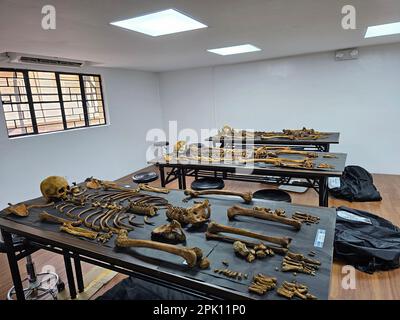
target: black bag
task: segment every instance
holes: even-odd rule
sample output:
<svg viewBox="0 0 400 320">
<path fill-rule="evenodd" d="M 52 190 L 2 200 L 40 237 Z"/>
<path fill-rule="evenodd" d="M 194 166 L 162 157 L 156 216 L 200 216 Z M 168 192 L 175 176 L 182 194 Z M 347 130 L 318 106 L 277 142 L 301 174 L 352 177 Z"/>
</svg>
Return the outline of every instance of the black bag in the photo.
<svg viewBox="0 0 400 320">
<path fill-rule="evenodd" d="M 346 207 L 339 207 L 337 210 L 337 216 L 334 245 L 334 253 L 335 257 L 343 260 L 347 263 L 352 265 L 359 270 L 364 272 L 371 273 L 380 270 L 387 270 L 394 269 L 399 267 L 400 251 L 400 229 L 387 220 L 367 212 Z"/>
<path fill-rule="evenodd" d="M 363 202 L 364 201 L 381 201 L 382 199 L 380 194 L 374 185 L 372 175 L 367 171 L 361 167 L 357 166 L 346 166 L 343 174 L 340 179 L 340 187 L 331 189 L 329 190 L 334 197 L 344 199 L 352 202 L 355 201 Z"/>
</svg>

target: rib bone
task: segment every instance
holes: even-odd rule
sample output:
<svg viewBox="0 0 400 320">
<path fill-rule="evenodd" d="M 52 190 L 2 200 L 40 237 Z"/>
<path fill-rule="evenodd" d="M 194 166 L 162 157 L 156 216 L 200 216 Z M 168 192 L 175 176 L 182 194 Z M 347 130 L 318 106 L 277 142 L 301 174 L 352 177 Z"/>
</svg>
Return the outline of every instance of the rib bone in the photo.
<svg viewBox="0 0 400 320">
<path fill-rule="evenodd" d="M 247 216 L 265 220 L 272 221 L 280 223 L 294 227 L 296 230 L 300 230 L 302 225 L 301 222 L 291 219 L 283 217 L 277 215 L 272 213 L 268 213 L 264 210 L 262 211 L 255 208 L 251 209 L 245 208 L 235 205 L 227 210 L 227 215 L 229 220 L 233 220 L 237 216 Z"/>
<path fill-rule="evenodd" d="M 194 267 L 198 261 L 202 258 L 202 253 L 201 249 L 197 248 L 186 248 L 169 244 L 147 240 L 142 240 L 132 239 L 128 238 L 128 234 L 126 230 L 121 230 L 115 242 L 117 247 L 136 247 L 149 248 L 166 252 L 176 255 L 180 256 L 185 259 L 189 267 Z"/>
<path fill-rule="evenodd" d="M 217 233 L 221 232 L 226 233 L 230 233 L 240 235 L 257 239 L 262 240 L 276 244 L 280 245 L 285 248 L 287 248 L 291 242 L 292 239 L 287 237 L 277 237 L 269 236 L 252 232 L 247 230 L 237 228 L 218 224 L 213 221 L 209 223 L 207 231 L 210 233 Z"/>
<path fill-rule="evenodd" d="M 252 199 L 252 193 L 250 192 L 241 193 L 239 192 L 224 190 L 211 190 L 195 191 L 187 189 L 183 192 L 191 198 L 196 198 L 203 195 L 227 195 L 238 196 L 242 198 L 245 202 L 246 203 L 251 203 Z"/>
</svg>

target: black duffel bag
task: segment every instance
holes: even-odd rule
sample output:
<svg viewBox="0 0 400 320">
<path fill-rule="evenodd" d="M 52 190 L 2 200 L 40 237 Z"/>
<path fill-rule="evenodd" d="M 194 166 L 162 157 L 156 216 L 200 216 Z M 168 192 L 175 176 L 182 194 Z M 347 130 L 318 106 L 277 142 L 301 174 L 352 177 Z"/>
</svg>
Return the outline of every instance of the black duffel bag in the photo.
<svg viewBox="0 0 400 320">
<path fill-rule="evenodd" d="M 346 167 L 340 179 L 340 187 L 330 189 L 330 192 L 334 197 L 344 199 L 352 202 L 355 201 L 363 202 L 364 201 L 381 201 L 382 199 L 380 194 L 374 185 L 372 175 L 368 171 L 361 167 L 357 166 L 346 166 Z"/>
<path fill-rule="evenodd" d="M 387 220 L 367 212 L 346 207 L 339 207 L 337 210 L 337 218 L 335 231 L 334 250 L 334 257 L 342 260 L 363 272 L 372 273 L 376 271 L 394 269 L 399 267 L 400 251 L 400 229 Z"/>
</svg>

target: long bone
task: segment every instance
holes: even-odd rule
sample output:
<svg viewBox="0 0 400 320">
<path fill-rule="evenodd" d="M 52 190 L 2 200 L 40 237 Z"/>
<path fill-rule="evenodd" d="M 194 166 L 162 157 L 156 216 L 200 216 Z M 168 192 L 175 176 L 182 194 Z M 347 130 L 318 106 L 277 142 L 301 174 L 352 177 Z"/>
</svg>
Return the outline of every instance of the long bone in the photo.
<svg viewBox="0 0 400 320">
<path fill-rule="evenodd" d="M 317 158 L 318 156 L 318 154 L 314 152 L 307 151 L 295 150 L 280 150 L 272 153 L 273 154 L 277 155 L 284 154 L 290 154 L 303 155 L 309 158 Z"/>
<path fill-rule="evenodd" d="M 243 242 L 247 247 L 251 247 L 253 248 L 261 244 L 261 243 L 251 242 L 249 241 L 237 238 L 219 234 L 209 233 L 211 232 L 206 232 L 205 235 L 207 240 L 213 240 L 230 243 L 235 243 L 233 242 L 239 241 Z M 270 245 L 267 245 L 263 243 L 262 244 L 264 245 L 269 249 L 278 254 L 285 255 L 288 251 L 288 249 L 274 246 Z"/>
<path fill-rule="evenodd" d="M 96 190 L 102 188 L 106 190 L 129 191 L 133 193 L 137 193 L 140 189 L 131 189 L 121 186 L 114 182 L 101 180 L 91 177 L 86 179 L 86 187 L 89 189 L 94 189 Z"/>
<path fill-rule="evenodd" d="M 298 140 L 317 140 L 321 138 L 323 136 L 321 135 L 316 134 L 312 135 L 299 137 L 294 135 L 273 135 L 269 136 L 263 135 L 262 134 L 261 139 L 279 139 Z"/>
<path fill-rule="evenodd" d="M 244 163 L 264 163 L 271 164 L 275 166 L 287 167 L 296 168 L 303 168 L 309 169 L 314 168 L 314 164 L 312 160 L 308 158 L 306 159 L 298 159 L 276 158 L 266 158 L 268 159 L 262 158 L 264 159 L 244 159 L 239 162 Z"/>
<path fill-rule="evenodd" d="M 150 185 L 141 183 L 137 186 L 141 189 L 140 190 L 152 192 L 167 194 L 171 191 L 170 190 L 166 188 L 162 188 L 151 186 Z"/>
<path fill-rule="evenodd" d="M 70 226 L 72 225 L 70 224 L 64 224 L 60 227 L 60 231 L 62 231 L 75 236 L 84 237 L 92 240 L 96 239 L 99 235 L 98 233 L 93 231 L 77 227 Z"/>
<path fill-rule="evenodd" d="M 233 220 L 237 216 L 246 216 L 276 222 L 294 227 L 297 231 L 301 229 L 302 223 L 293 219 L 282 217 L 272 213 L 268 213 L 265 211 L 255 209 L 257 208 L 248 209 L 250 208 L 245 208 L 235 205 L 227 210 L 227 215 L 229 220 Z"/>
<path fill-rule="evenodd" d="M 244 236 L 261 240 L 269 242 L 280 245 L 285 248 L 287 248 L 291 242 L 292 239 L 288 237 L 277 237 L 269 236 L 252 232 L 247 230 L 237 228 L 218 224 L 213 221 L 209 223 L 207 231 L 210 233 L 220 233 L 218 232 L 226 233 L 230 233 Z"/>
<path fill-rule="evenodd" d="M 200 196 L 207 195 L 228 195 L 241 197 L 244 201 L 246 203 L 251 203 L 252 199 L 252 194 L 251 192 L 247 192 L 243 193 L 239 192 L 224 190 L 209 190 L 195 191 L 188 189 L 187 188 L 184 192 L 185 196 L 186 194 L 189 198 L 196 198 Z"/>
<path fill-rule="evenodd" d="M 61 218 L 50 214 L 45 211 L 44 211 L 39 214 L 40 221 L 45 222 L 60 224 L 69 224 L 72 226 L 79 226 L 81 223 L 81 221 L 79 220 L 74 221 Z"/>
<path fill-rule="evenodd" d="M 54 205 L 54 202 L 50 202 L 52 203 L 44 204 L 34 204 L 30 205 L 20 204 L 14 205 L 10 203 L 8 203 L 9 207 L 5 209 L 7 213 L 16 215 L 21 217 L 25 217 L 29 215 L 29 210 L 35 208 L 42 208 L 49 207 Z"/>
<path fill-rule="evenodd" d="M 244 159 L 239 161 L 242 163 L 263 163 L 280 165 L 281 163 L 285 163 L 302 164 L 306 162 L 311 162 L 310 159 L 297 159 L 279 158 L 263 158 L 259 159 Z"/>
<path fill-rule="evenodd" d="M 44 211 L 39 214 L 40 221 L 44 222 L 48 222 L 52 223 L 61 224 L 60 231 L 62 231 L 71 234 L 71 235 L 84 237 L 90 239 L 96 239 L 99 233 L 78 227 L 81 223 L 81 220 L 75 221 L 68 220 L 54 216 Z"/>
<path fill-rule="evenodd" d="M 202 250 L 198 248 L 187 248 L 164 243 L 147 240 L 142 240 L 132 239 L 128 238 L 128 234 L 126 230 L 121 230 L 118 235 L 115 241 L 116 246 L 125 248 L 130 247 L 137 247 L 148 248 L 158 250 L 180 256 L 185 259 L 189 267 L 194 267 L 198 261 L 202 258 Z"/>
</svg>

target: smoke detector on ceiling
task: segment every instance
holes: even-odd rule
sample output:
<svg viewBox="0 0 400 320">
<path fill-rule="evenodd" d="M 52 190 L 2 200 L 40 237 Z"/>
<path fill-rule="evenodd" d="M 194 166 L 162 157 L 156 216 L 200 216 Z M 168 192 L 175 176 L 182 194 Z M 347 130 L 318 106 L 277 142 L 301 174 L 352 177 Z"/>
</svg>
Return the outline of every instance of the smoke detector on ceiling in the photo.
<svg viewBox="0 0 400 320">
<path fill-rule="evenodd" d="M 349 49 L 345 49 L 336 51 L 335 54 L 335 60 L 337 61 L 341 61 L 358 59 L 359 55 L 359 51 L 358 48 L 351 48 Z"/>
</svg>

